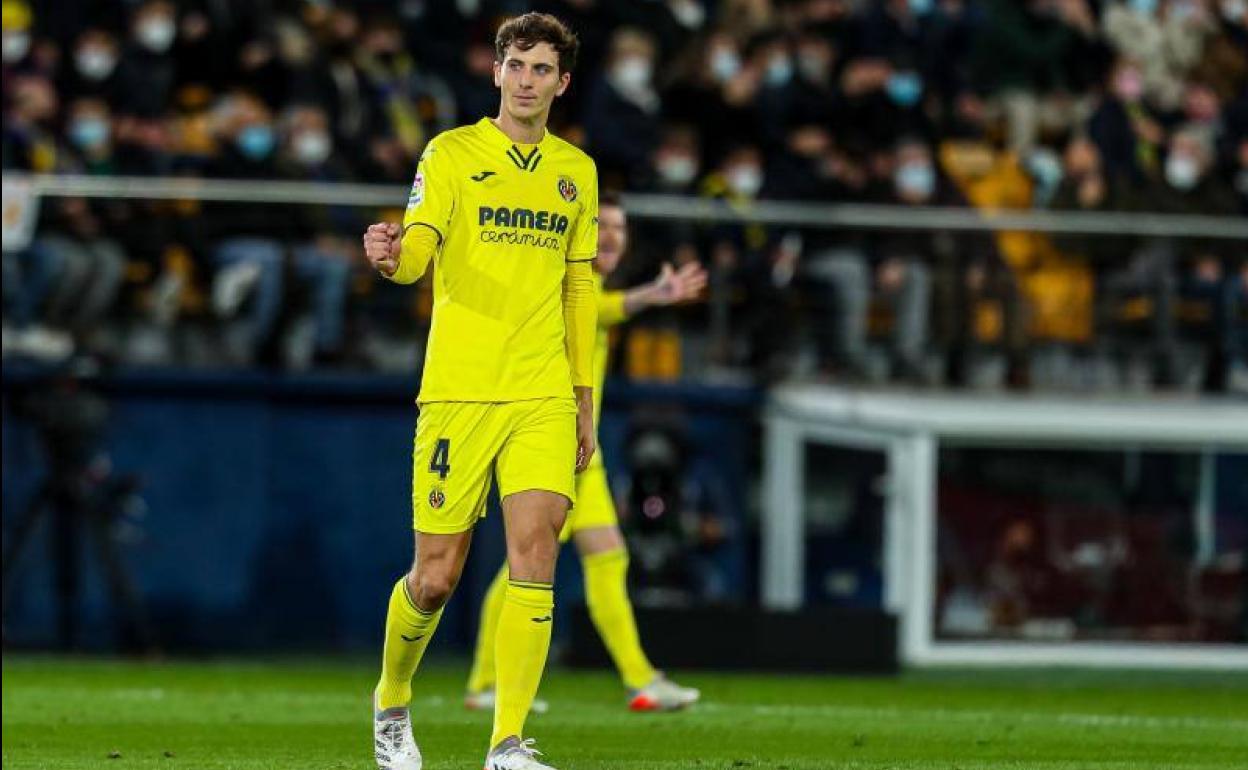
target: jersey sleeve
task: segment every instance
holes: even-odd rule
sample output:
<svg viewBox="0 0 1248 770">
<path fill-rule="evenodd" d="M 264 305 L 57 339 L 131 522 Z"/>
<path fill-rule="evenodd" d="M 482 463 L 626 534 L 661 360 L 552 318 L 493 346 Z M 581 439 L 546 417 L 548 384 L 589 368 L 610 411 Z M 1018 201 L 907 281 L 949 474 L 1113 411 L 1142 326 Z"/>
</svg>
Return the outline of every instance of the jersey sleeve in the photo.
<svg viewBox="0 0 1248 770">
<path fill-rule="evenodd" d="M 569 243 L 567 262 L 593 260 L 597 253 L 599 208 L 598 191 L 598 181 L 596 168 L 591 160 L 588 165 L 589 171 L 585 188 L 582 192 L 582 207 Z"/>
<path fill-rule="evenodd" d="M 415 225 L 426 225 L 438 233 L 440 242 L 445 240 L 456 203 L 456 198 L 451 160 L 446 151 L 435 139 L 428 144 L 421 156 L 408 200 L 404 221 L 404 231 Z"/>
<path fill-rule="evenodd" d="M 598 325 L 604 328 L 616 325 L 626 320 L 628 316 L 625 304 L 625 291 L 600 291 L 598 305 Z"/>
</svg>

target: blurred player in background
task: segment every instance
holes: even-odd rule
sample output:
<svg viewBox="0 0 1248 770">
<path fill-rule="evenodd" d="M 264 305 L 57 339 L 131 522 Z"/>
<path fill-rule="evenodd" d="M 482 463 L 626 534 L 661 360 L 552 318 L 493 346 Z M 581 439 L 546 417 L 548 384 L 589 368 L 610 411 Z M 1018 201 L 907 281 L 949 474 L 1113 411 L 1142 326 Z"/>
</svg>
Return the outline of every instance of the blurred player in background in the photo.
<svg viewBox="0 0 1248 770">
<path fill-rule="evenodd" d="M 559 537 L 562 543 L 572 538 L 582 561 L 588 607 L 593 621 L 629 693 L 628 707 L 635 711 L 668 711 L 682 708 L 699 700 L 699 690 L 679 686 L 654 669 L 642 649 L 627 589 L 628 553 L 600 451 L 594 456 L 587 470 L 577 478 L 577 500 Z M 603 282 L 618 268 L 628 243 L 626 214 L 617 197 L 605 194 L 601 199 L 595 281 L 597 293 L 598 329 L 594 357 L 594 425 L 598 424 L 607 365 L 609 328 L 646 309 L 696 299 L 707 284 L 706 272 L 695 261 L 676 269 L 666 263 L 654 281 L 627 291 L 603 291 Z M 465 702 L 468 709 L 492 709 L 496 700 L 496 640 L 505 603 L 509 574 L 505 563 L 488 590 L 482 608 L 476 649 Z"/>
<path fill-rule="evenodd" d="M 595 450 L 592 387 L 596 303 L 592 265 L 598 242 L 597 172 L 591 158 L 546 130 L 551 103 L 567 89 L 578 46 L 577 37 L 553 16 L 531 13 L 503 22 L 495 38 L 494 84 L 501 89 L 500 116 L 442 133 L 429 142 L 419 162 L 402 228 L 388 223 L 371 225 L 364 239 L 367 257 L 390 281 L 412 284 L 434 261 L 434 307 L 421 388 L 413 460 L 414 565 L 392 590 L 386 624 L 382 674 L 375 692 L 375 757 L 381 770 L 421 770 L 422 758 L 412 735 L 410 714 L 411 680 L 461 574 L 477 520 L 483 515 L 492 475 L 497 481 L 502 502 L 510 576 L 499 600 L 494 723 L 485 770 L 549 770 L 522 731 L 541 678 L 550 643 L 555 562 L 559 535 L 575 497 L 575 473 L 584 470 Z"/>
</svg>

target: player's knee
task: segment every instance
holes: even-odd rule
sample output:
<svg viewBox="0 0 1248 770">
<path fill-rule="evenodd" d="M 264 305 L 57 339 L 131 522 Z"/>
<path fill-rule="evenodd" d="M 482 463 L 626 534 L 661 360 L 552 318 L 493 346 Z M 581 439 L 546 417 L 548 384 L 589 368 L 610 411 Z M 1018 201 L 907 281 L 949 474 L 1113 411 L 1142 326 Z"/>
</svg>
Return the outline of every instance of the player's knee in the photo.
<svg viewBox="0 0 1248 770">
<path fill-rule="evenodd" d="M 426 611 L 433 611 L 442 607 L 446 604 L 455 587 L 456 581 L 449 575 L 441 572 L 425 571 L 418 571 L 413 578 L 409 578 L 409 587 L 414 583 L 413 599 L 419 608 Z"/>
<path fill-rule="evenodd" d="M 548 532 L 521 540 L 508 548 L 508 560 L 512 578 L 530 580 L 549 572 L 556 558 L 559 548 L 557 535 L 547 537 Z"/>
</svg>

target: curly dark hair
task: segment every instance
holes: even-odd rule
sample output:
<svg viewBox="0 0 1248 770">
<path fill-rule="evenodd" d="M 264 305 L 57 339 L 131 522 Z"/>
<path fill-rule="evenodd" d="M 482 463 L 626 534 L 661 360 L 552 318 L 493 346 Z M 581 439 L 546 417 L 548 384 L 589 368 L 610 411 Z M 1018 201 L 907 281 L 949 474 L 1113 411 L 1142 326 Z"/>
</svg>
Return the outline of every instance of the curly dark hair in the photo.
<svg viewBox="0 0 1248 770">
<path fill-rule="evenodd" d="M 527 51 L 539 43 L 548 43 L 557 52 L 560 73 L 571 72 L 575 66 L 580 43 L 576 34 L 558 18 L 549 14 L 531 12 L 507 20 L 501 24 L 496 34 L 495 45 L 496 61 L 501 63 L 504 59 L 508 47 L 514 45 L 521 50 Z"/>
</svg>

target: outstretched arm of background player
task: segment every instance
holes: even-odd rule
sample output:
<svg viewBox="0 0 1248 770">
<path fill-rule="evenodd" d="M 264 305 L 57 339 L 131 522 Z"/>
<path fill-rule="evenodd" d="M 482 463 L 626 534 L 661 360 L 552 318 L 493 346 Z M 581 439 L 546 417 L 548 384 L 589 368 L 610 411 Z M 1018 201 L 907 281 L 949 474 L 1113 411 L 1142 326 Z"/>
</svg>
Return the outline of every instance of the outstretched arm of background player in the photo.
<svg viewBox="0 0 1248 770">
<path fill-rule="evenodd" d="M 369 226 L 364 235 L 364 246 L 365 254 L 372 266 L 389 279 L 399 284 L 410 284 L 419 279 L 425 271 L 429 262 L 437 250 L 439 238 L 437 231 L 422 225 L 409 226 L 405 231 L 396 223 L 377 223 Z"/>
<path fill-rule="evenodd" d="M 563 298 L 566 346 L 577 404 L 577 472 L 585 470 L 596 448 L 592 387 L 594 379 L 593 360 L 597 321 L 596 287 L 591 260 L 567 262 L 563 288 Z"/>
<path fill-rule="evenodd" d="M 707 285 L 707 274 L 703 267 L 694 261 L 675 269 L 667 262 L 662 267 L 660 274 L 650 282 L 626 291 L 602 292 L 599 308 L 599 325 L 606 326 L 617 324 L 647 308 L 670 305 L 697 299 Z"/>
</svg>

